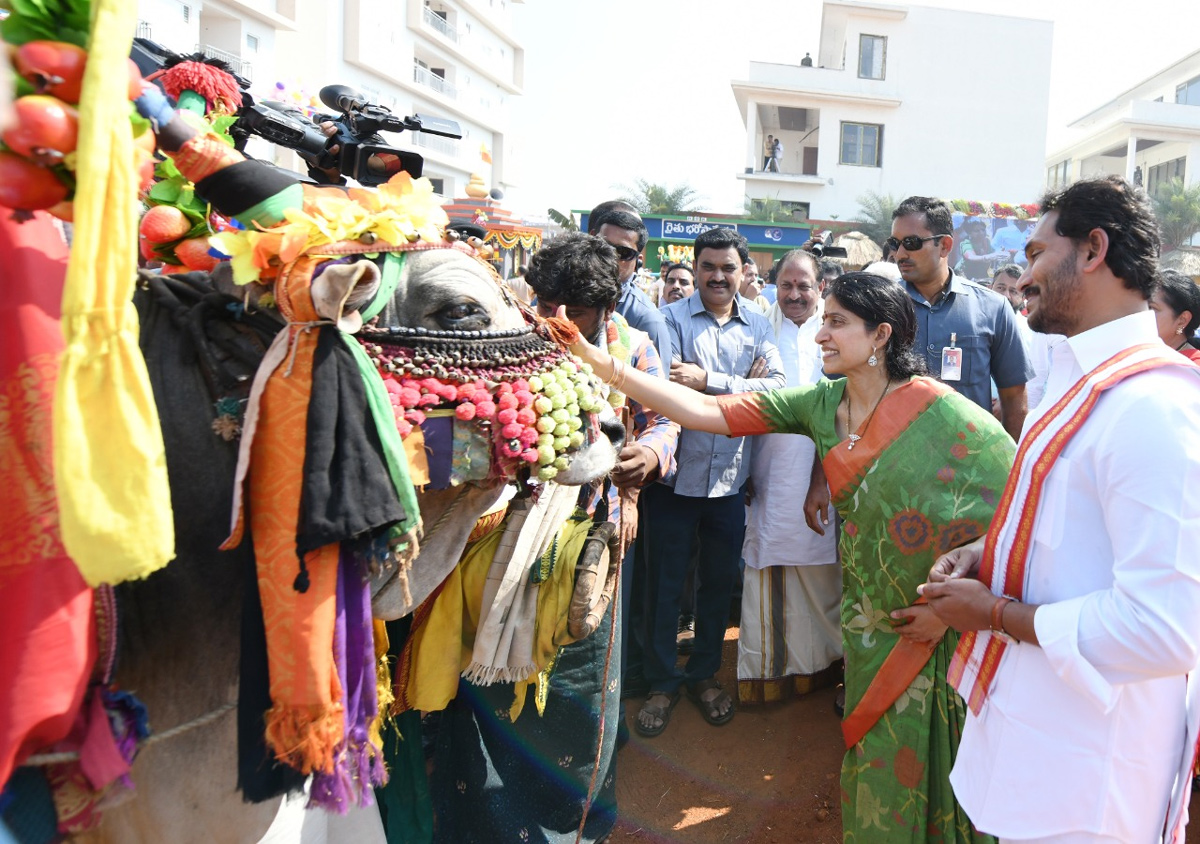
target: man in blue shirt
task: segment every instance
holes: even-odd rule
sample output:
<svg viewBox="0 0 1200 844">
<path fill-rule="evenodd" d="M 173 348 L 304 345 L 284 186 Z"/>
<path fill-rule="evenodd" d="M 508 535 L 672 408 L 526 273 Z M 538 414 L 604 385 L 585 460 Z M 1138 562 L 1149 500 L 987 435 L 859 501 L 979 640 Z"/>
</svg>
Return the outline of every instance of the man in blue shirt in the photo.
<svg viewBox="0 0 1200 844">
<path fill-rule="evenodd" d="M 606 201 L 592 210 L 588 219 L 588 233 L 601 237 L 617 250 L 622 288 L 616 310 L 631 326 L 648 334 L 662 360 L 667 363 L 670 359 L 670 344 L 665 322 L 657 307 L 634 281 L 637 271 L 642 265 L 642 253 L 649 234 L 634 207 L 622 201 Z"/>
<path fill-rule="evenodd" d="M 907 290 L 914 303 L 917 317 L 916 351 L 925 353 L 928 372 L 990 412 L 992 407 L 990 383 L 993 379 L 998 389 L 1002 424 L 1014 439 L 1019 439 L 1027 408 L 1026 384 L 1034 376 L 1013 312 L 1005 298 L 952 272 L 947 261 L 953 245 L 952 209 L 942 200 L 912 195 L 893 211 L 892 237 L 888 240 Z"/>
<path fill-rule="evenodd" d="M 717 726 L 733 718 L 733 700 L 715 680 L 743 541 L 745 516 L 742 491 L 750 469 L 745 440 L 685 429 L 680 433 L 675 475 L 643 489 L 647 570 L 645 672 L 651 693 L 638 715 L 636 730 L 647 737 L 662 733 L 684 684 L 706 720 Z M 671 335 L 670 379 L 692 389 L 714 395 L 785 387 L 786 378 L 769 320 L 738 295 L 744 265 L 750 261 L 746 241 L 734 230 L 719 228 L 702 233 L 694 242 L 696 294 L 663 309 Z M 694 542 L 699 542 L 695 642 L 684 671 L 676 667 L 677 622 L 686 571 Z"/>
</svg>

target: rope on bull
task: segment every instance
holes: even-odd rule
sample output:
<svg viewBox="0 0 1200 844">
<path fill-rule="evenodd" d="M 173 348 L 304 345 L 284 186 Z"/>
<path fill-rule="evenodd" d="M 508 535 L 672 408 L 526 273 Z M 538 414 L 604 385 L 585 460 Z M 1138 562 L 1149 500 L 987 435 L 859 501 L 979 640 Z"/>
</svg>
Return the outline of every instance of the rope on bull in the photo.
<svg viewBox="0 0 1200 844">
<path fill-rule="evenodd" d="M 236 709 L 237 703 L 229 703 L 195 719 L 162 732 L 156 733 L 139 743 L 139 750 L 158 742 L 172 738 L 196 728 L 206 725 L 217 720 L 226 714 Z M 39 754 L 29 757 L 22 766 L 46 766 L 66 763 L 76 761 L 80 758 L 80 753 L 73 751 Z"/>
</svg>

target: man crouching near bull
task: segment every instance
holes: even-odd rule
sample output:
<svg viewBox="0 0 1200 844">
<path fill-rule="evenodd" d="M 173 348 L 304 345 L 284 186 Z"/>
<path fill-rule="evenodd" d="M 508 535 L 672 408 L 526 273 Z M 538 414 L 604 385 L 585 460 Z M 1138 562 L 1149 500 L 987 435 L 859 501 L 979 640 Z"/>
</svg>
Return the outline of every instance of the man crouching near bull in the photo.
<svg viewBox="0 0 1200 844">
<path fill-rule="evenodd" d="M 593 634 L 560 650 L 550 678 L 544 714 L 529 713 L 509 721 L 512 685 L 477 686 L 463 681 L 442 718 L 431 786 L 437 822 L 436 840 L 450 842 L 523 841 L 562 842 L 600 842 L 610 833 L 616 821 L 615 744 L 620 718 L 620 601 L 616 599 Z M 663 364 L 647 334 L 630 327 L 614 310 L 621 288 L 616 251 L 601 238 L 571 232 L 546 245 L 533 257 L 526 279 L 536 295 L 540 316 L 565 315 L 586 339 L 642 371 L 659 377 Z M 618 393 L 609 393 L 608 400 L 632 430 L 609 480 L 582 487 L 579 503 L 597 523 L 610 521 L 623 539 L 611 555 L 614 566 L 636 531 L 637 489 L 673 471 L 678 425 Z"/>
</svg>

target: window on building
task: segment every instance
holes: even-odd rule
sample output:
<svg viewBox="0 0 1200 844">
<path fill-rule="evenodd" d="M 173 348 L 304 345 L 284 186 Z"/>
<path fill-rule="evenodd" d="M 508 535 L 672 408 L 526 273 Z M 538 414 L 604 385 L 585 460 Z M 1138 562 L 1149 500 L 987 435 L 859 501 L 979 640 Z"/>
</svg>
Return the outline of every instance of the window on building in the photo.
<svg viewBox="0 0 1200 844">
<path fill-rule="evenodd" d="M 189 5 L 183 5 L 181 10 L 182 14 L 182 18 L 185 23 L 190 22 L 190 15 L 191 9 Z"/>
<path fill-rule="evenodd" d="M 886 61 L 886 37 L 874 35 L 860 34 L 859 68 L 858 73 L 860 78 L 880 80 L 885 79 Z"/>
<path fill-rule="evenodd" d="M 256 35 L 248 34 L 246 36 L 246 47 L 248 52 L 257 53 L 259 46 L 259 39 Z"/>
<path fill-rule="evenodd" d="M 883 128 L 881 125 L 846 122 L 841 122 L 841 151 L 839 163 L 842 164 L 875 167 L 881 166 L 881 157 Z"/>
<path fill-rule="evenodd" d="M 1195 105 L 1200 105 L 1200 75 L 1178 86 L 1176 90 L 1175 102 L 1180 104 Z"/>
<path fill-rule="evenodd" d="M 1147 193 L 1155 195 L 1168 185 L 1170 181 L 1177 178 L 1181 180 L 1185 179 L 1186 165 L 1186 157 L 1181 157 L 1153 166 L 1149 168 L 1146 184 Z"/>
<path fill-rule="evenodd" d="M 1069 182 L 1070 166 L 1070 160 L 1067 159 L 1047 169 L 1047 177 L 1046 181 L 1048 189 L 1054 189 L 1066 186 Z"/>
<path fill-rule="evenodd" d="M 430 177 L 429 181 L 430 181 L 434 193 L 440 195 L 445 195 L 445 182 L 444 178 Z"/>
</svg>

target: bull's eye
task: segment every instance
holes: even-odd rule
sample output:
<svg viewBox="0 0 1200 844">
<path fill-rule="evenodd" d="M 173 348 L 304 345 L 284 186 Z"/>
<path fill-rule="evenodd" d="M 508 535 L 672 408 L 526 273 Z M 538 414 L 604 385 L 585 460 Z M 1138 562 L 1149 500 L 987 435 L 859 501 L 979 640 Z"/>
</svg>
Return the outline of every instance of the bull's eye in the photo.
<svg viewBox="0 0 1200 844">
<path fill-rule="evenodd" d="M 468 301 L 463 301 L 446 305 L 435 314 L 436 321 L 446 330 L 481 330 L 487 328 L 491 322 L 490 317 L 485 309 L 477 303 Z"/>
</svg>

